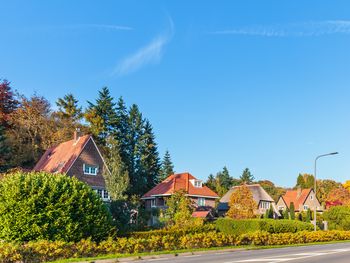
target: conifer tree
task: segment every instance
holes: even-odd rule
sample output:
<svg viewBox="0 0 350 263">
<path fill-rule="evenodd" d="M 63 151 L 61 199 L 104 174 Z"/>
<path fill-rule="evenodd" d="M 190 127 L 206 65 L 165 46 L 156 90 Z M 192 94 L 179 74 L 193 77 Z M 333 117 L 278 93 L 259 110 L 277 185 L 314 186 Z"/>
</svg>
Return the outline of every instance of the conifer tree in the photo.
<svg viewBox="0 0 350 263">
<path fill-rule="evenodd" d="M 64 120 L 68 120 L 72 123 L 74 124 L 78 122 L 79 122 L 83 115 L 82 112 L 82 107 L 78 107 L 78 100 L 76 100 L 73 94 L 68 94 L 63 97 L 64 98 L 59 98 L 56 103 L 58 107 L 58 109 L 57 113 L 60 118 Z"/>
<path fill-rule="evenodd" d="M 289 219 L 289 210 L 287 207 L 284 211 L 283 209 L 283 219 Z"/>
<path fill-rule="evenodd" d="M 251 173 L 249 169 L 247 167 L 243 172 L 240 178 L 241 182 L 241 183 L 250 184 L 254 181 L 255 178 L 254 177 Z"/>
<path fill-rule="evenodd" d="M 137 105 L 133 104 L 129 109 L 128 128 L 127 141 L 128 139 L 128 168 L 130 181 L 130 185 L 128 193 L 131 195 L 141 195 L 143 191 L 144 187 L 147 182 L 145 178 L 144 170 L 140 161 L 141 156 L 140 149 L 142 148 L 141 143 L 141 136 L 143 135 L 143 131 L 144 121 L 140 112 Z"/>
<path fill-rule="evenodd" d="M 205 185 L 211 189 L 211 190 L 216 191 L 216 180 L 215 178 L 211 173 L 208 177 L 207 181 L 206 181 Z"/>
<path fill-rule="evenodd" d="M 120 155 L 122 160 L 126 166 L 127 167 L 129 166 L 130 158 L 129 137 L 128 139 L 129 129 L 129 124 L 128 126 L 129 118 L 127 108 L 124 101 L 122 97 L 119 97 L 116 108 L 116 123 L 114 133 L 114 138 L 119 142 L 120 148 Z"/>
<path fill-rule="evenodd" d="M 160 178 L 159 181 L 163 181 L 165 179 L 169 176 L 175 173 L 174 168 L 174 166 L 172 162 L 170 154 L 168 150 L 166 150 L 166 151 L 161 164 Z"/>
<path fill-rule="evenodd" d="M 99 90 L 99 96 L 96 100 L 96 103 L 94 104 L 88 101 L 89 106 L 86 111 L 85 116 L 86 120 L 90 123 L 91 129 L 96 137 L 98 142 L 102 146 L 106 144 L 106 138 L 113 133 L 116 125 L 117 119 L 115 104 L 108 88 L 104 86 L 100 92 Z"/>
<path fill-rule="evenodd" d="M 295 209 L 294 204 L 292 201 L 290 204 L 290 218 L 291 220 L 295 220 Z"/>
<path fill-rule="evenodd" d="M 159 181 L 160 168 L 160 164 L 158 152 L 154 134 L 153 133 L 153 129 L 149 121 L 145 119 L 143 128 L 143 132 L 140 138 L 139 147 L 140 162 L 141 176 L 145 176 L 143 182 L 145 182 L 142 188 L 142 195 L 148 191 L 156 185 Z"/>
<path fill-rule="evenodd" d="M 9 115 L 18 107 L 19 103 L 17 99 L 15 97 L 14 93 L 11 88 L 10 84 L 7 80 L 3 80 L 0 84 L 0 124 L 6 127 L 10 124 L 8 123 L 9 119 Z"/>
</svg>

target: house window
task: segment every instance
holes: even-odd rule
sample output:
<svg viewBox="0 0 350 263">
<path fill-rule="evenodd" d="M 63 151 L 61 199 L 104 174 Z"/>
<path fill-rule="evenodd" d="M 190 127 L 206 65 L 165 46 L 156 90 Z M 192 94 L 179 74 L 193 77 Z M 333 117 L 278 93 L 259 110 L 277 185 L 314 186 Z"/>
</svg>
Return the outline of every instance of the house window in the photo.
<svg viewBox="0 0 350 263">
<path fill-rule="evenodd" d="M 279 210 L 284 210 L 284 207 L 283 206 L 279 206 L 278 209 Z"/>
<path fill-rule="evenodd" d="M 197 206 L 205 206 L 205 198 L 198 198 L 197 204 L 199 205 Z"/>
<path fill-rule="evenodd" d="M 261 204 L 261 208 L 265 209 L 269 209 L 270 207 L 270 203 L 265 201 L 262 201 Z"/>
<path fill-rule="evenodd" d="M 304 205 L 304 210 L 308 210 L 309 208 L 309 206 L 308 205 Z"/>
<path fill-rule="evenodd" d="M 103 190 L 102 189 L 98 189 L 97 192 L 98 195 L 101 199 L 102 197 Z"/>
<path fill-rule="evenodd" d="M 195 180 L 194 182 L 194 186 L 200 188 L 198 187 L 202 187 L 202 182 L 198 180 Z"/>
<path fill-rule="evenodd" d="M 103 193 L 103 198 L 105 199 L 109 199 L 109 195 L 107 190 L 104 190 Z"/>
<path fill-rule="evenodd" d="M 313 195 L 310 195 L 310 199 L 313 200 Z"/>
<path fill-rule="evenodd" d="M 156 207 L 156 199 L 151 199 L 151 207 Z"/>
<path fill-rule="evenodd" d="M 97 175 L 98 171 L 98 166 L 91 165 L 85 164 L 83 164 L 83 168 L 84 174 L 91 175 Z"/>
</svg>

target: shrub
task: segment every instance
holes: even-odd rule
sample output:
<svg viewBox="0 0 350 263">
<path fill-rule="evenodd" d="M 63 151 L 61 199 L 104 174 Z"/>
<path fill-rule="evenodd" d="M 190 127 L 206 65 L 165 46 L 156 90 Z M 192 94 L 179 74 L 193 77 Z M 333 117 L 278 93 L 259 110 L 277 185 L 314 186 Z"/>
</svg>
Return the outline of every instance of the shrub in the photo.
<svg viewBox="0 0 350 263">
<path fill-rule="evenodd" d="M 330 230 L 350 230 L 350 207 L 348 206 L 333 206 L 335 207 L 331 207 L 328 211 L 324 212 L 323 216 L 324 220 L 328 221 L 328 225 Z"/>
<path fill-rule="evenodd" d="M 221 218 L 216 221 L 216 229 L 224 233 L 234 235 L 238 235 L 249 232 L 261 231 L 265 231 L 269 233 L 287 233 L 289 232 L 294 233 L 300 231 L 309 231 L 313 230 L 313 225 L 309 223 L 302 222 L 293 220 L 283 220 L 261 219 L 239 220 L 234 220 L 227 218 Z"/>
<path fill-rule="evenodd" d="M 0 239 L 10 241 L 51 240 L 76 241 L 86 238 L 91 237 L 95 240 L 100 240 L 106 237 L 111 229 L 111 219 L 107 209 L 101 200 L 97 195 L 90 187 L 74 178 L 69 177 L 64 175 L 44 173 L 30 173 L 26 174 L 19 172 L 6 175 L 0 182 Z"/>
<path fill-rule="evenodd" d="M 97 243 L 88 239 L 76 243 L 60 241 L 46 241 L 30 242 L 26 244 L 20 244 L 0 242 L 0 262 L 9 263 L 28 262 L 44 262 L 74 257 L 87 257 L 111 254 L 148 252 L 181 249 L 187 249 L 217 247 L 232 246 L 253 245 L 257 246 L 272 245 L 302 244 L 303 243 L 350 240 L 350 231 L 319 231 L 313 232 L 303 231 L 295 233 L 283 233 L 273 234 L 263 231 L 251 232 L 237 236 L 213 231 L 198 233 L 192 233 L 177 237 L 170 234 L 162 236 L 156 235 L 149 238 L 143 238 L 125 237 L 114 240 L 110 238 L 107 240 Z"/>
</svg>

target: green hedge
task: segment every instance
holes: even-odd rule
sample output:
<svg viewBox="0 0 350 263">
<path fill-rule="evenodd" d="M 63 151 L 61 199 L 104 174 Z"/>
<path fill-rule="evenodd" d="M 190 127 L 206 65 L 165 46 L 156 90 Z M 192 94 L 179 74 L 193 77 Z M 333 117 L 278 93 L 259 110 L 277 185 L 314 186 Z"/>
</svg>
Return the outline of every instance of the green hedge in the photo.
<svg viewBox="0 0 350 263">
<path fill-rule="evenodd" d="M 115 240 L 109 239 L 100 243 L 96 243 L 90 240 L 83 240 L 77 243 L 58 241 L 43 241 L 31 242 L 23 244 L 0 242 L 0 262 L 12 263 L 27 262 L 45 262 L 75 257 L 92 257 L 102 255 L 159 251 L 181 249 L 188 249 L 217 247 L 251 245 L 259 246 L 268 245 L 279 245 L 296 244 L 318 242 L 350 240 L 350 231 L 319 231 L 313 232 L 303 231 L 295 233 L 287 233 L 271 234 L 267 232 L 259 232 L 249 233 L 237 236 L 211 231 L 210 232 L 189 234 L 177 238 L 171 235 L 159 236 L 154 236 L 148 239 L 142 238 L 119 238 Z"/>
<path fill-rule="evenodd" d="M 221 218 L 215 221 L 217 230 L 227 234 L 238 235 L 249 232 L 261 231 L 265 231 L 269 233 L 294 233 L 300 231 L 310 231 L 314 229 L 312 224 L 294 220 L 284 220 L 262 219 L 257 219 L 237 220 L 226 218 Z"/>
<path fill-rule="evenodd" d="M 0 181 L 0 240 L 23 242 L 37 240 L 54 240 L 73 241 L 77 242 L 90 237 L 94 240 L 99 241 L 108 237 L 112 232 L 112 220 L 107 208 L 99 197 L 91 188 L 74 177 L 71 178 L 65 175 L 41 172 L 37 173 L 27 173 L 17 172 L 5 175 Z"/>
<path fill-rule="evenodd" d="M 201 226 L 197 226 L 189 228 L 179 229 L 163 229 L 148 231 L 133 232 L 128 235 L 128 237 L 139 238 L 145 238 L 145 239 L 154 237 L 155 236 L 162 236 L 169 235 L 173 236 L 178 237 L 188 234 L 202 233 L 205 232 L 217 232 L 215 224 L 211 224 L 207 223 L 207 224 Z"/>
</svg>

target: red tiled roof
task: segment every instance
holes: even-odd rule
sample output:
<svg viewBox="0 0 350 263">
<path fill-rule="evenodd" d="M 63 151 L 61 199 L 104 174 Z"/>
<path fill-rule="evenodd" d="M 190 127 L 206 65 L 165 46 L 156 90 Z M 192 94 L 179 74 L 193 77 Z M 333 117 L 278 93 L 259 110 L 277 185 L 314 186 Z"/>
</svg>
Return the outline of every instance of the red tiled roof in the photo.
<svg viewBox="0 0 350 263">
<path fill-rule="evenodd" d="M 206 218 L 210 212 L 211 211 L 195 211 L 192 213 L 192 217 L 199 218 Z"/>
<path fill-rule="evenodd" d="M 307 197 L 312 189 L 310 187 L 309 189 L 295 190 L 287 190 L 287 192 L 282 197 L 288 208 L 290 205 L 290 203 L 294 202 L 295 209 L 297 209 L 298 210 L 300 205 L 303 205 L 306 200 Z M 298 194 L 299 191 L 299 196 Z"/>
<path fill-rule="evenodd" d="M 44 154 L 36 165 L 33 170 L 36 171 L 44 171 L 52 173 L 66 173 L 76 159 L 80 154 L 84 147 L 91 137 L 90 135 L 81 136 L 76 142 L 74 139 L 60 144 L 56 146 L 49 148 Z"/>
<path fill-rule="evenodd" d="M 326 201 L 325 204 L 325 208 L 328 209 L 331 207 L 336 206 L 342 206 L 343 204 L 340 200 L 337 200 L 333 201 Z"/>
<path fill-rule="evenodd" d="M 179 174 L 175 174 L 171 175 L 159 184 L 153 188 L 142 197 L 143 198 L 162 195 L 170 195 L 177 191 L 181 190 L 185 190 L 190 196 L 203 196 L 215 198 L 219 197 L 217 194 L 206 186 L 199 187 L 195 187 L 189 180 L 197 180 L 195 177 L 188 173 L 181 173 Z"/>
</svg>

